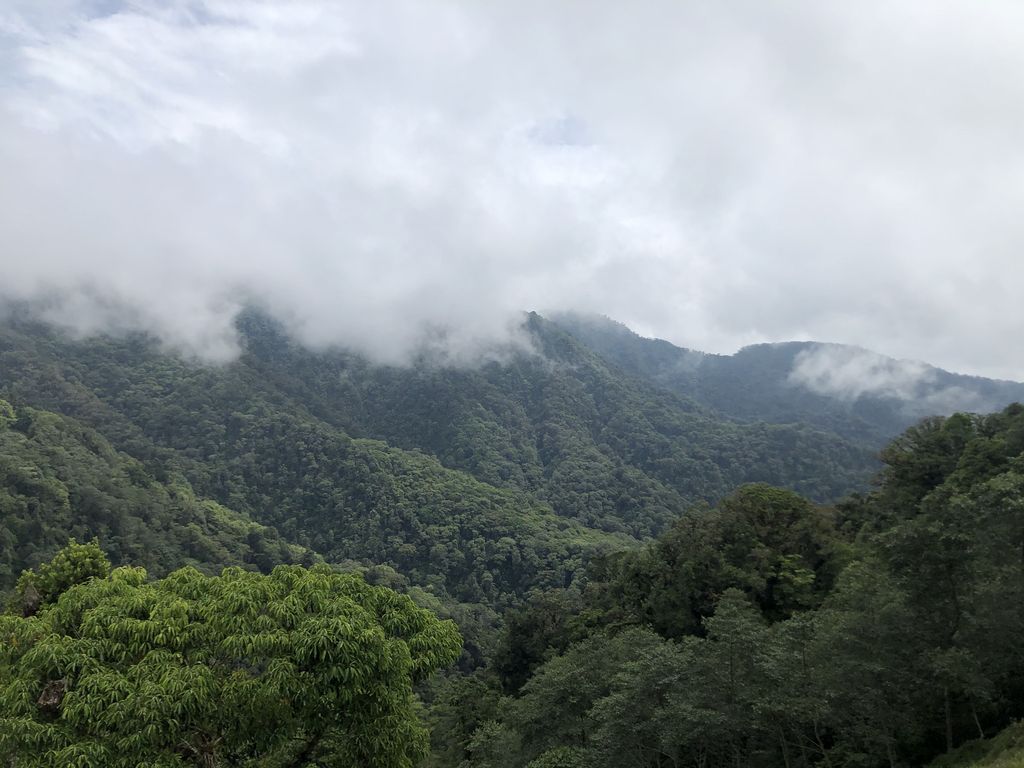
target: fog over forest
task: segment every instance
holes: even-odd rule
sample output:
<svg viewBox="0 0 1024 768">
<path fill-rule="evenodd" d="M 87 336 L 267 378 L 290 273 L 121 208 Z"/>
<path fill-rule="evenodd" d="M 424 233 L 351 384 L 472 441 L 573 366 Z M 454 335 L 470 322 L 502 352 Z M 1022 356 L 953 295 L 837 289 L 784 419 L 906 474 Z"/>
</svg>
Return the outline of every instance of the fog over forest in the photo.
<svg viewBox="0 0 1024 768">
<path fill-rule="evenodd" d="M 1024 7 L 1009 0 L 978 4 L 871 1 L 857 4 L 716 2 L 590 3 L 303 2 L 8 0 L 0 10 L 0 221 L 5 254 L 0 306 L 30 306 L 47 318 L 85 333 L 139 329 L 156 333 L 168 346 L 217 362 L 237 353 L 233 317 L 246 304 L 267 308 L 311 346 L 351 345 L 383 362 L 402 362 L 426 341 L 456 360 L 470 360 L 516 339 L 522 311 L 576 309 L 607 314 L 642 332 L 694 349 L 726 353 L 753 342 L 801 339 L 841 342 L 978 375 L 1024 379 L 1022 364 L 1006 351 L 1019 348 L 1023 186 L 1024 48 L 1018 41 Z"/>
</svg>

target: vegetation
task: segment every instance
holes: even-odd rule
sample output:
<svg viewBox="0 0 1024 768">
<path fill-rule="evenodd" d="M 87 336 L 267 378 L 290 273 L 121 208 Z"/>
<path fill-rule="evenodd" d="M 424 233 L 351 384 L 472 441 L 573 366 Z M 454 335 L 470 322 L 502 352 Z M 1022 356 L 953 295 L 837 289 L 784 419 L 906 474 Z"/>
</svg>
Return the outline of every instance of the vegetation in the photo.
<svg viewBox="0 0 1024 768">
<path fill-rule="evenodd" d="M 69 418 L 23 405 L 16 410 L 0 399 L 0 505 L 0 588 L 9 588 L 23 569 L 39 565 L 71 537 L 83 539 L 98 537 L 115 562 L 139 564 L 159 574 L 187 564 L 206 570 L 232 565 L 268 570 L 276 564 L 298 562 L 310 564 L 318 558 L 309 550 L 289 544 L 277 532 L 215 502 L 198 499 L 186 479 L 175 475 L 160 484 L 141 463 L 115 450 L 99 433 Z"/>
<path fill-rule="evenodd" d="M 583 596 L 538 595 L 510 618 L 498 662 L 461 696 L 490 697 L 484 722 L 438 713 L 437 751 L 449 765 L 511 767 L 579 761 L 588 766 L 916 766 L 969 740 L 995 733 L 1024 711 L 1024 663 L 1018 649 L 1024 623 L 1024 407 L 1015 406 L 990 417 L 957 416 L 923 422 L 886 450 L 883 481 L 878 490 L 829 512 L 788 492 L 763 486 L 744 487 L 716 508 L 686 518 L 648 547 L 595 561 Z M 447 711 L 467 706 L 456 690 L 441 706 Z"/>
<path fill-rule="evenodd" d="M 872 768 L 1014 760 L 1014 723 L 1024 712 L 1024 409 L 921 420 L 882 450 L 879 481 L 870 491 L 864 479 L 874 466 L 865 445 L 808 426 L 733 422 L 602 357 L 577 337 L 533 315 L 526 325 L 533 348 L 475 368 L 448 369 L 425 360 L 406 368 L 377 368 L 347 353 L 304 351 L 261 314 L 239 320 L 246 351 L 235 364 L 209 368 L 166 354 L 141 337 L 73 342 L 27 324 L 0 328 L 0 585 L 8 593 L 8 613 L 0 619 L 0 759 L 15 765 L 181 765 L 228 766 L 427 765 L 433 768 L 530 768 L 629 767 Z"/>
<path fill-rule="evenodd" d="M 791 376 L 801 355 L 821 353 L 837 364 L 873 354 L 857 347 L 809 342 L 794 342 L 748 345 L 732 355 L 707 354 L 677 347 L 663 340 L 642 338 L 623 325 L 603 317 L 567 313 L 556 316 L 558 326 L 629 373 L 736 419 L 780 424 L 803 423 L 875 449 L 927 416 L 959 410 L 995 411 L 1024 398 L 1024 384 L 950 373 L 944 370 L 912 364 L 921 376 L 901 378 L 902 392 L 859 392 L 858 397 L 838 397 L 794 384 Z M 855 388 L 866 382 L 855 379 L 849 382 Z"/>
<path fill-rule="evenodd" d="M 940 758 L 930 765 L 934 768 L 1024 768 L 1024 727 L 1019 723 L 1007 728 L 995 737 L 986 740 L 982 739 L 967 743 L 949 755 Z"/>
<path fill-rule="evenodd" d="M 429 363 L 400 368 L 379 367 L 344 352 L 313 353 L 290 341 L 279 327 L 262 315 L 247 313 L 239 321 L 246 351 L 237 363 L 218 368 L 199 366 L 166 354 L 146 339 L 135 337 L 75 343 L 33 326 L 0 328 L 0 388 L 16 406 L 21 402 L 71 416 L 103 433 L 117 448 L 142 461 L 154 473 L 178 470 L 200 494 L 276 527 L 288 538 L 324 551 L 323 517 L 336 515 L 338 490 L 401 475 L 396 467 L 418 451 L 489 486 L 514 492 L 517 505 L 543 507 L 591 528 L 643 538 L 661 531 L 696 501 L 714 502 L 743 482 L 769 482 L 826 502 L 863 487 L 876 467 L 871 450 L 799 425 L 738 424 L 622 373 L 552 324 L 532 315 L 526 329 L 536 349 L 475 368 L 450 368 Z M 354 442 L 359 437 L 385 441 L 393 449 L 383 456 L 384 445 Z M 331 460 L 337 452 L 355 457 L 352 463 Z M 318 523 L 303 530 L 306 519 Z"/>
<path fill-rule="evenodd" d="M 72 546 L 25 582 L 46 585 L 45 599 L 21 615 L 0 616 L 0 756 L 6 764 L 22 766 L 225 766 L 359 765 L 386 768 L 410 766 L 427 751 L 427 735 L 416 718 L 411 685 L 455 659 L 461 642 L 452 622 L 441 622 L 407 598 L 383 587 L 371 587 L 355 574 L 339 574 L 322 565 L 309 570 L 296 566 L 279 566 L 268 576 L 230 568 L 214 578 L 187 567 L 157 581 L 147 581 L 144 569 L 126 567 L 103 573 L 94 547 Z"/>
</svg>

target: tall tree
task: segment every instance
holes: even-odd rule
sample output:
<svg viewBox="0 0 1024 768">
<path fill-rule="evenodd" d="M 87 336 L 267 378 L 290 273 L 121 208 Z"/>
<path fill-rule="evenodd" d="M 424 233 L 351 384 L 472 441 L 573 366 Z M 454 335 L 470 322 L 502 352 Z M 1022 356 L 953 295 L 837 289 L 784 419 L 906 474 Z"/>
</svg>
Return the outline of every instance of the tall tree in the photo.
<svg viewBox="0 0 1024 768">
<path fill-rule="evenodd" d="M 143 569 L 122 568 L 71 586 L 33 616 L 3 615 L 0 623 L 0 757 L 7 764 L 23 767 L 104 765 L 111 768 L 257 766 L 371 766 L 375 768 L 406 768 L 427 751 L 427 734 L 415 715 L 412 684 L 457 658 L 461 641 L 453 623 L 440 621 L 405 597 L 385 588 L 367 585 L 359 575 L 336 573 L 325 567 L 280 566 L 267 576 L 230 568 L 214 578 L 186 568 L 158 581 L 147 581 Z"/>
</svg>

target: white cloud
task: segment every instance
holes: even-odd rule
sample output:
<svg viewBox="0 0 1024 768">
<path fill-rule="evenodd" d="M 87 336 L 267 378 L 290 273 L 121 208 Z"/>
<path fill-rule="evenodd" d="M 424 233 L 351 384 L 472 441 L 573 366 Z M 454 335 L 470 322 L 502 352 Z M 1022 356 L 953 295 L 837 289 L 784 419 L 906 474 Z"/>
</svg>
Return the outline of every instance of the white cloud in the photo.
<svg viewBox="0 0 1024 768">
<path fill-rule="evenodd" d="M 865 395 L 910 400 L 922 396 L 925 389 L 935 382 L 936 370 L 920 362 L 892 359 L 860 348 L 829 345 L 816 345 L 802 351 L 796 356 L 789 378 L 790 382 L 803 386 L 815 393 L 853 401 Z"/>
<path fill-rule="evenodd" d="M 757 341 L 807 337 L 850 342 L 971 372 L 1024 377 L 1024 366 L 1011 355 L 1024 322 L 1022 305 L 1024 171 L 1024 49 L 1016 39 L 1024 8 L 1011 0 L 977 4 L 907 0 L 850 4 L 730 2 L 593 3 L 279 0 L 96 1 L 12 0 L 0 12 L 0 300 L 45 300 L 50 316 L 86 330 L 137 326 L 160 334 L 169 344 L 218 359 L 232 354 L 232 313 L 249 300 L 271 307 L 312 344 L 353 344 L 383 360 L 402 360 L 429 329 L 446 328 L 455 354 L 469 354 L 509 335 L 519 310 L 572 308 L 599 311 L 686 346 L 718 351 Z"/>
</svg>

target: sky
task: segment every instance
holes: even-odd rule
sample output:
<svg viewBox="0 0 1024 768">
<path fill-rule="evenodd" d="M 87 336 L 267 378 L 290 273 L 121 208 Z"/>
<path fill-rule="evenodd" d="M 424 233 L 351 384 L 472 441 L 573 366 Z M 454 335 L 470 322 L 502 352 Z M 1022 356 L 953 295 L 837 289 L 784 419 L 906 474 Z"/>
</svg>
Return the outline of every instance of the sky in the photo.
<svg viewBox="0 0 1024 768">
<path fill-rule="evenodd" d="M 749 343 L 797 339 L 842 342 L 967 373 L 1024 380 L 1024 5 L 1017 0 L 710 1 L 700 2 L 348 0 L 5 0 L 0 6 L 0 308 L 29 305 L 46 318 L 84 334 L 144 329 L 171 348 L 212 361 L 229 360 L 238 351 L 231 320 L 244 305 L 264 306 L 310 346 L 351 346 L 384 363 L 402 362 L 425 343 L 441 344 L 453 360 L 469 360 L 516 339 L 522 311 L 578 310 L 606 314 L 645 334 L 703 351 L 730 352 Z"/>
</svg>

